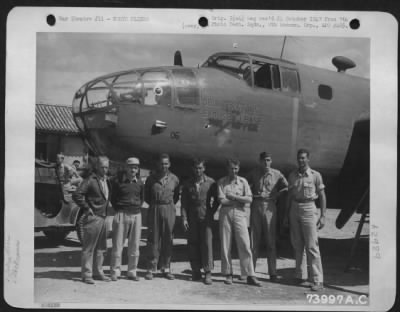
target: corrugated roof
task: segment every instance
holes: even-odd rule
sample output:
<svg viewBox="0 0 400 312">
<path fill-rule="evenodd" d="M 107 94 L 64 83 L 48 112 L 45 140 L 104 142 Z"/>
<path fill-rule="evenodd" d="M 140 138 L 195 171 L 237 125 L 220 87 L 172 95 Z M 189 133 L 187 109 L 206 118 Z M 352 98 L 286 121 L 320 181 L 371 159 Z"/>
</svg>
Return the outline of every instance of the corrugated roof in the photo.
<svg viewBox="0 0 400 312">
<path fill-rule="evenodd" d="M 72 112 L 72 107 L 68 106 L 55 105 L 45 104 L 36 104 L 36 131 L 44 131 L 62 133 L 74 134 L 78 134 L 79 131 L 73 119 Z"/>
</svg>

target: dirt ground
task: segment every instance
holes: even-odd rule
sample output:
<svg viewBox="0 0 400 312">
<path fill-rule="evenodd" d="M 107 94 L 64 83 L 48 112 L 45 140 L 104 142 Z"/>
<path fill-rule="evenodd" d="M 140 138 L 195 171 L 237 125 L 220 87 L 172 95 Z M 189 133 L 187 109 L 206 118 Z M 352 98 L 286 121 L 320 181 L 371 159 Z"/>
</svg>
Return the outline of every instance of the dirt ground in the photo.
<svg viewBox="0 0 400 312">
<path fill-rule="evenodd" d="M 40 233 L 35 233 L 34 280 L 34 297 L 36 302 L 44 306 L 56 303 L 66 307 L 78 302 L 80 307 L 86 307 L 81 304 L 96 304 L 103 308 L 114 307 L 147 308 L 169 308 L 182 309 L 189 305 L 196 309 L 211 307 L 215 309 L 267 309 L 271 305 L 309 305 L 307 294 L 311 293 L 308 288 L 293 285 L 291 279 L 294 273 L 295 264 L 292 249 L 287 236 L 283 235 L 279 241 L 277 266 L 280 279 L 277 283 L 270 283 L 267 271 L 267 262 L 263 251 L 257 263 L 256 274 L 263 287 L 250 286 L 236 278 L 231 286 L 225 285 L 220 272 L 219 237 L 214 238 L 215 266 L 213 277 L 213 284 L 208 286 L 200 282 L 191 282 L 191 272 L 187 257 L 186 240 L 182 231 L 178 230 L 174 241 L 172 265 L 171 266 L 176 278 L 173 282 L 157 276 L 150 282 L 143 278 L 145 271 L 144 256 L 139 263 L 139 276 L 143 277 L 138 283 L 123 278 L 116 282 L 103 282 L 97 281 L 95 285 L 88 285 L 81 282 L 80 273 L 80 263 L 81 247 L 75 233 L 71 233 L 61 245 L 54 245 Z M 348 263 L 351 248 L 357 227 L 359 223 L 360 215 L 354 215 L 342 230 L 337 230 L 334 224 L 339 210 L 327 209 L 327 225 L 320 232 L 320 248 L 322 256 L 325 282 L 325 288 L 320 294 L 339 296 L 350 297 L 355 300 L 361 296 L 368 297 L 369 289 L 369 227 L 367 222 L 364 226 L 361 238 L 350 270 L 345 273 L 345 268 Z M 108 253 L 105 263 L 105 273 L 109 274 L 111 243 L 109 238 L 108 243 Z M 145 256 L 146 228 L 143 228 L 140 253 Z M 234 251 L 234 274 L 240 274 L 239 262 L 236 251 Z M 126 260 L 122 266 L 126 270 Z"/>
</svg>

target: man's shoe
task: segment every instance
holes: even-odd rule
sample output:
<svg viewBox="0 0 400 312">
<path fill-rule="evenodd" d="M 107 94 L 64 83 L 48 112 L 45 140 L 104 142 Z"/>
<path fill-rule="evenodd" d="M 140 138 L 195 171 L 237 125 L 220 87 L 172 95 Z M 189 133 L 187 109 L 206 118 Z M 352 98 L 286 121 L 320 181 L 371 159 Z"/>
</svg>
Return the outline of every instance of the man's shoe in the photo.
<svg viewBox="0 0 400 312">
<path fill-rule="evenodd" d="M 152 280 L 153 279 L 153 275 L 152 272 L 148 271 L 147 273 L 146 271 L 145 278 L 147 280 Z"/>
<path fill-rule="evenodd" d="M 173 274 L 169 272 L 164 272 L 163 275 L 166 279 L 170 280 L 174 280 L 175 278 Z"/>
<path fill-rule="evenodd" d="M 310 287 L 312 284 L 308 281 L 304 279 L 296 278 L 295 277 L 294 283 L 299 286 L 306 287 Z"/>
<path fill-rule="evenodd" d="M 111 281 L 117 281 L 118 280 L 118 276 L 115 274 L 111 274 Z"/>
<path fill-rule="evenodd" d="M 111 280 L 110 278 L 104 275 L 99 275 L 97 276 L 93 276 L 93 279 L 102 281 L 106 282 L 110 282 Z"/>
<path fill-rule="evenodd" d="M 192 271 L 192 281 L 197 281 L 201 280 L 202 276 L 201 272 L 199 271 Z"/>
<path fill-rule="evenodd" d="M 246 279 L 246 276 L 242 276 L 241 274 L 238 278 L 238 280 L 243 281 L 247 280 Z"/>
<path fill-rule="evenodd" d="M 226 279 L 224 281 L 225 284 L 230 285 L 233 283 L 232 276 L 233 275 L 226 275 Z"/>
<path fill-rule="evenodd" d="M 316 283 L 315 283 L 311 286 L 311 290 L 314 291 L 320 291 L 324 289 L 323 284 L 324 283 L 318 282 Z"/>
<path fill-rule="evenodd" d="M 247 284 L 249 285 L 258 286 L 256 287 L 261 287 L 261 283 L 259 282 L 255 276 L 248 276 L 247 279 Z"/>
<path fill-rule="evenodd" d="M 95 284 L 94 280 L 91 278 L 83 278 L 82 281 L 87 284 Z"/>
<path fill-rule="evenodd" d="M 129 280 L 136 281 L 140 281 L 140 277 L 136 275 L 132 275 L 127 277 Z"/>
<path fill-rule="evenodd" d="M 209 285 L 213 284 L 212 283 L 212 276 L 211 272 L 206 272 L 205 275 L 204 284 Z"/>
<path fill-rule="evenodd" d="M 278 280 L 278 276 L 276 275 L 270 275 L 270 281 L 273 282 L 277 282 Z"/>
</svg>

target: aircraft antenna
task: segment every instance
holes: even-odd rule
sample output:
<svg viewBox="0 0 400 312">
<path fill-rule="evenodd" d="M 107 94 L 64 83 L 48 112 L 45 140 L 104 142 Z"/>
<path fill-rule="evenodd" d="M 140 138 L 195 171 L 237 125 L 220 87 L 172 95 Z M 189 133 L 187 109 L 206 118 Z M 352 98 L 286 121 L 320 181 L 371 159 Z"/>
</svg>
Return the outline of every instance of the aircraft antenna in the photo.
<svg viewBox="0 0 400 312">
<path fill-rule="evenodd" d="M 280 57 L 281 61 L 282 59 L 283 54 L 286 41 L 287 36 L 284 36 L 284 39 L 281 52 Z"/>
</svg>

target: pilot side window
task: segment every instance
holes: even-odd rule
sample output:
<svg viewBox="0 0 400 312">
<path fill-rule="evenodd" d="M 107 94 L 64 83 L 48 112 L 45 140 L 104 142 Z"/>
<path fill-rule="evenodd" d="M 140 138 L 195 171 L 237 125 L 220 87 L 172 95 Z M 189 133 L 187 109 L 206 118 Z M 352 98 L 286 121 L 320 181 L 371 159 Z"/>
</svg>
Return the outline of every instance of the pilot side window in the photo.
<svg viewBox="0 0 400 312">
<path fill-rule="evenodd" d="M 143 84 L 144 100 L 144 105 L 171 105 L 171 90 L 170 81 L 167 72 L 159 72 L 156 71 L 152 72 L 146 72 L 142 75 L 141 79 Z"/>
<path fill-rule="evenodd" d="M 298 78 L 298 75 L 296 70 L 283 67 L 281 67 L 282 85 L 282 91 L 286 91 L 296 93 L 298 93 L 300 89 Z"/>
<path fill-rule="evenodd" d="M 280 88 L 280 75 L 278 66 L 273 64 L 265 63 L 264 63 L 256 70 L 254 76 L 254 80 L 255 86 L 268 89 L 279 90 Z"/>
</svg>

